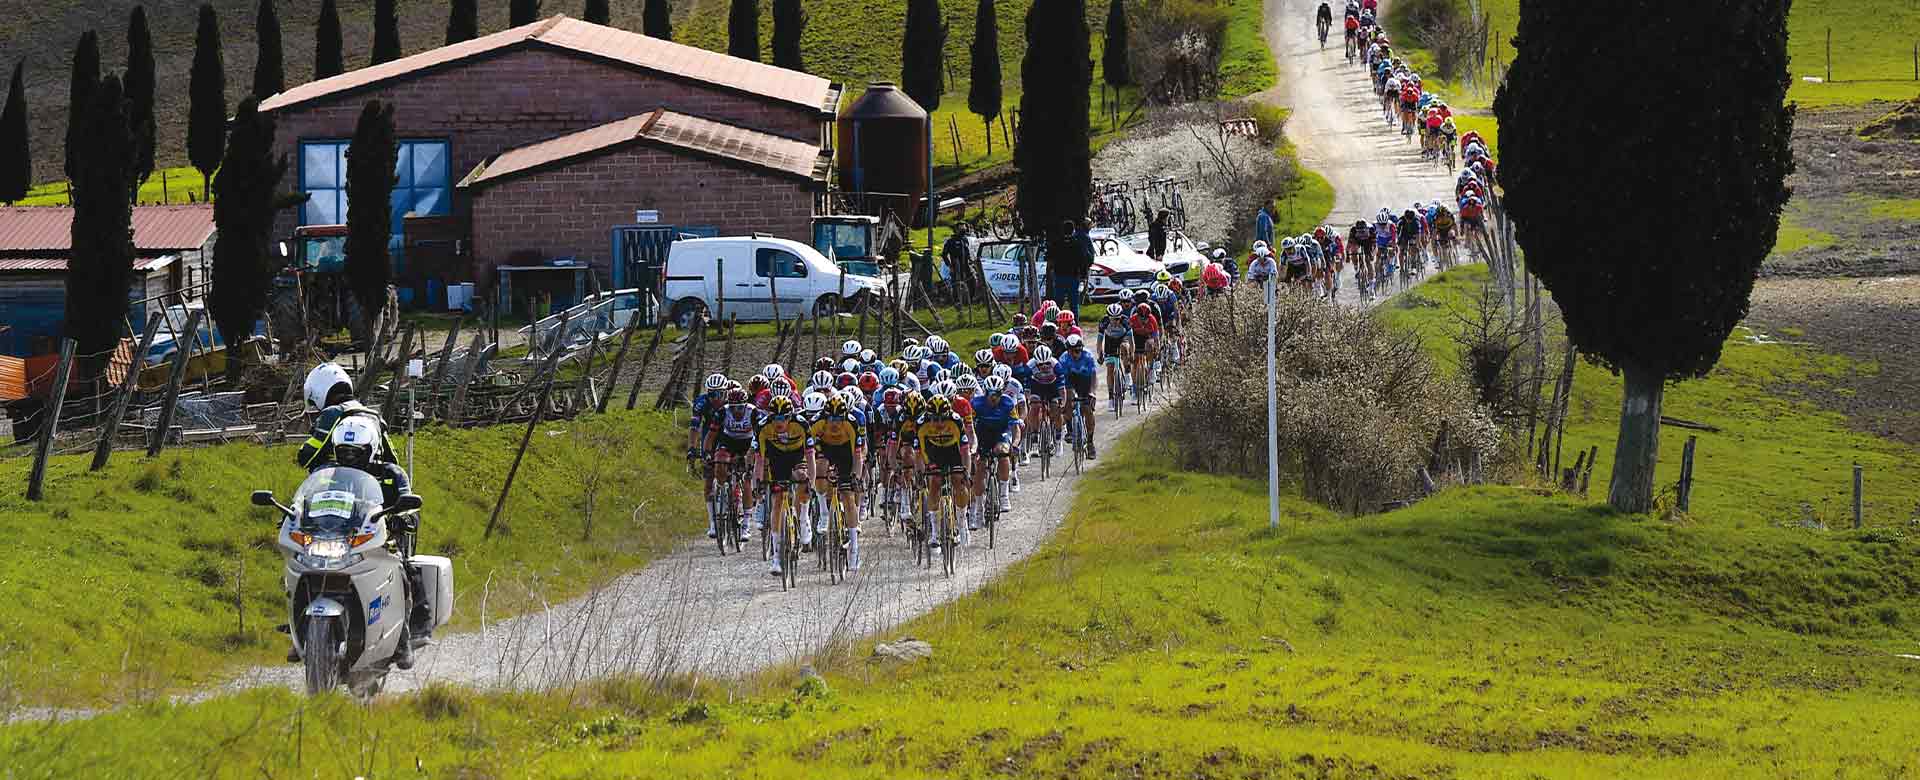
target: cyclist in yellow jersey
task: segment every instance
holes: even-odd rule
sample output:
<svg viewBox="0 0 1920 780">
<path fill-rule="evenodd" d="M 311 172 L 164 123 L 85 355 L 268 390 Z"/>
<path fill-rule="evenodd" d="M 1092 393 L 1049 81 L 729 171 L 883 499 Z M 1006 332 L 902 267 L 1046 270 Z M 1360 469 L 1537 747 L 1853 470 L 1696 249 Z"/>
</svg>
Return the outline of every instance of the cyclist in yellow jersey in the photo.
<svg viewBox="0 0 1920 780">
<path fill-rule="evenodd" d="M 964 516 L 969 500 L 968 483 L 965 477 L 970 445 L 966 424 L 953 408 L 947 396 L 937 395 L 927 401 L 917 429 L 922 461 L 927 465 L 928 489 L 929 496 L 938 494 L 943 478 L 951 487 L 957 517 Z M 935 527 L 930 506 L 925 519 L 929 528 Z M 934 547 L 940 543 L 936 538 Z"/>
<path fill-rule="evenodd" d="M 781 576 L 785 541 L 784 509 L 789 499 L 803 503 L 808 500 L 807 461 L 810 443 L 807 428 L 797 417 L 792 399 L 785 396 L 774 396 L 754 435 L 754 447 L 759 481 L 770 486 L 770 515 L 769 532 L 775 544 L 770 573 Z M 785 495 L 788 486 L 792 491 L 792 497 Z"/>
<path fill-rule="evenodd" d="M 908 384 L 903 407 L 905 412 L 899 424 L 899 454 L 903 467 L 912 473 L 919 463 L 919 443 L 917 433 L 919 419 L 923 412 L 925 399 L 915 386 Z"/>
<path fill-rule="evenodd" d="M 837 486 L 833 494 L 846 512 L 845 524 L 848 537 L 845 541 L 847 568 L 854 571 L 859 568 L 858 543 L 859 522 L 856 465 L 864 462 L 866 443 L 866 421 L 863 412 L 851 408 L 845 396 L 835 395 L 828 399 L 822 414 L 810 425 L 809 432 L 813 444 L 811 472 L 817 481 L 819 490 L 825 492 Z M 832 474 L 832 485 L 828 484 L 829 466 Z"/>
</svg>

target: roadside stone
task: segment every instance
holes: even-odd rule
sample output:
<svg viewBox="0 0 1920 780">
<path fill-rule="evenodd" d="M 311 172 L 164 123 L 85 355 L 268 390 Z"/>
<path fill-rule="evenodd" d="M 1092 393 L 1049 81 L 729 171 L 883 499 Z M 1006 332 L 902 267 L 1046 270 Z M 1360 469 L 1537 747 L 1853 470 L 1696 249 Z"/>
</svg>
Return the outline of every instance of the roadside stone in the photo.
<svg viewBox="0 0 1920 780">
<path fill-rule="evenodd" d="M 884 642 L 876 645 L 869 660 L 872 663 L 891 662 L 908 663 L 931 656 L 933 651 L 930 644 L 922 640 L 906 637 L 894 642 Z"/>
</svg>

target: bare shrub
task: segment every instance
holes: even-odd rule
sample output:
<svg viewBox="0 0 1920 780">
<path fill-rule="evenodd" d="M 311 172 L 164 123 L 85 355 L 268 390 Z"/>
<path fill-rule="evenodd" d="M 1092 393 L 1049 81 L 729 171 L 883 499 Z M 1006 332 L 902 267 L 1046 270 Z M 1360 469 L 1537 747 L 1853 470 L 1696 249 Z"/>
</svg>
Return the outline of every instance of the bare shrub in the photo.
<svg viewBox="0 0 1920 780">
<path fill-rule="evenodd" d="M 1345 309 L 1305 295 L 1283 292 L 1276 301 L 1278 434 L 1282 474 L 1300 479 L 1307 497 L 1352 513 L 1375 512 L 1391 503 L 1423 494 L 1423 469 L 1436 481 L 1474 481 L 1499 444 L 1499 430 L 1465 383 L 1437 371 L 1416 337 L 1392 333 L 1364 312 Z M 1206 300 L 1187 322 L 1191 351 L 1180 393 L 1166 419 L 1180 431 L 1207 431 L 1207 436 L 1182 438 L 1181 459 L 1188 468 L 1265 477 L 1265 313 L 1258 290 L 1244 285 L 1231 300 Z"/>
<path fill-rule="evenodd" d="M 1461 0 L 1399 0 L 1389 6 L 1387 23 L 1389 27 L 1412 39 L 1418 46 L 1432 52 L 1435 68 L 1442 77 L 1450 79 L 1466 74 L 1477 74 L 1485 62 L 1488 40 L 1488 27 L 1485 19 L 1473 16 Z"/>
<path fill-rule="evenodd" d="M 1220 122 L 1244 116 L 1232 104 L 1194 103 L 1157 110 L 1145 125 L 1103 148 L 1093 162 L 1097 179 L 1134 183 L 1151 179 L 1178 179 L 1192 185 L 1183 196 L 1188 219 L 1183 229 L 1190 237 L 1211 242 L 1231 238 L 1236 229 L 1250 232 L 1254 210 L 1270 196 L 1275 185 L 1294 175 L 1292 168 L 1257 138 L 1222 131 Z"/>
<path fill-rule="evenodd" d="M 1210 98 L 1218 92 L 1218 63 L 1223 49 L 1230 11 L 1224 4 L 1210 0 L 1145 0 L 1135 12 L 1133 51 L 1129 54 L 1135 83 L 1140 85 L 1146 98 L 1161 104 L 1173 104 Z"/>
</svg>

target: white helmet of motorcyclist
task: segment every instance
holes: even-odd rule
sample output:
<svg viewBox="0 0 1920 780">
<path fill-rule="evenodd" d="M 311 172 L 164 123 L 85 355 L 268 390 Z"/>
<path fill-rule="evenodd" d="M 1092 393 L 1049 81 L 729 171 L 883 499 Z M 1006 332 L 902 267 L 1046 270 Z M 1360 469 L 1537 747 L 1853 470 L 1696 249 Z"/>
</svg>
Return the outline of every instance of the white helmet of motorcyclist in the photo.
<svg viewBox="0 0 1920 780">
<path fill-rule="evenodd" d="M 337 388 L 344 385 L 346 396 L 351 397 L 353 390 L 351 379 L 345 370 L 336 363 L 328 362 L 316 366 L 309 373 L 304 384 L 304 397 L 316 411 L 331 406 L 328 402 Z"/>
<path fill-rule="evenodd" d="M 371 462 L 380 450 L 381 437 L 379 424 L 373 416 L 364 414 L 349 414 L 338 421 L 329 432 L 329 439 L 333 452 L 333 460 L 341 465 L 351 467 L 362 467 Z"/>
</svg>

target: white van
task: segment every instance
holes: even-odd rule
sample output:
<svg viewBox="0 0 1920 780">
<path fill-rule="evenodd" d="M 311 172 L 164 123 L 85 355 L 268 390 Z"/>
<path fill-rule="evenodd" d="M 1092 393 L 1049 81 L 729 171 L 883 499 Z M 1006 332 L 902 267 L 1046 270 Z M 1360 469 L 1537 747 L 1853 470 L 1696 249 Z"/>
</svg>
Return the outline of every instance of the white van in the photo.
<svg viewBox="0 0 1920 780">
<path fill-rule="evenodd" d="M 872 295 L 884 295 L 884 282 L 878 278 L 844 272 L 810 246 L 792 240 L 758 235 L 749 237 L 723 237 L 678 240 L 671 245 L 664 275 L 662 296 L 673 321 L 684 325 L 695 312 L 706 311 L 711 317 L 734 316 L 743 321 L 770 321 L 776 316 L 774 301 L 777 292 L 779 317 L 791 318 L 804 311 L 818 317 L 856 309 Z"/>
</svg>

